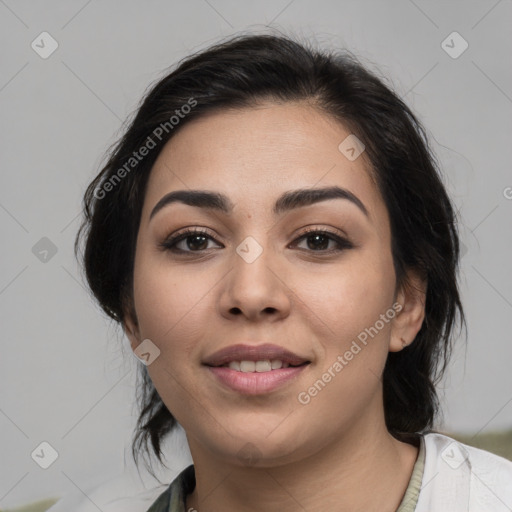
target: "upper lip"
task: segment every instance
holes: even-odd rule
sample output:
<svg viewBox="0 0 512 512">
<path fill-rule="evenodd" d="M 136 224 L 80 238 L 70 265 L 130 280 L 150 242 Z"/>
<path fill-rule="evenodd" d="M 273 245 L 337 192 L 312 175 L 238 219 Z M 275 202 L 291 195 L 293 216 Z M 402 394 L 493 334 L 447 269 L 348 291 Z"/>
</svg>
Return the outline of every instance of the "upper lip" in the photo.
<svg viewBox="0 0 512 512">
<path fill-rule="evenodd" d="M 280 360 L 291 365 L 299 365 L 310 361 L 282 347 L 272 344 L 250 345 L 238 344 L 226 347 L 208 356 L 202 363 L 208 366 L 220 366 L 228 363 L 232 361 L 251 361 L 274 360 Z"/>
</svg>

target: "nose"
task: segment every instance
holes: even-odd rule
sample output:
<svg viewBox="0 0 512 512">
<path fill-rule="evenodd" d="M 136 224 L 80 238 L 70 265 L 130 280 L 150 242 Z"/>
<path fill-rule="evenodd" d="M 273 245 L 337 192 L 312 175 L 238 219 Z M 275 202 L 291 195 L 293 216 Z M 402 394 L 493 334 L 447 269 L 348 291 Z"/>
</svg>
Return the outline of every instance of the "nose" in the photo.
<svg viewBox="0 0 512 512">
<path fill-rule="evenodd" d="M 286 283 L 285 268 L 285 260 L 272 254 L 271 249 L 264 248 L 249 236 L 237 249 L 228 263 L 231 269 L 222 281 L 222 288 L 219 305 L 221 315 L 232 320 L 236 316 L 244 317 L 248 320 L 255 321 L 267 319 L 274 321 L 281 320 L 290 314 L 291 298 L 292 291 Z"/>
</svg>

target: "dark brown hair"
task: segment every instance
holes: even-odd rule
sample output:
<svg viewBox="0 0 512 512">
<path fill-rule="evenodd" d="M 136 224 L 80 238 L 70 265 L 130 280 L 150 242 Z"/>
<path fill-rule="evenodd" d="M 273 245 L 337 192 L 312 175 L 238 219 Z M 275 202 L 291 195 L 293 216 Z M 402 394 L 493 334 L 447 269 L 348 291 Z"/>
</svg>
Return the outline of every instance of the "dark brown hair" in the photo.
<svg viewBox="0 0 512 512">
<path fill-rule="evenodd" d="M 451 351 L 452 333 L 458 315 L 465 326 L 465 319 L 458 289 L 459 242 L 454 210 L 444 186 L 424 128 L 404 102 L 372 72 L 365 68 L 353 54 L 347 51 L 319 51 L 288 36 L 264 34 L 260 35 L 238 35 L 187 58 L 150 88 L 122 137 L 110 150 L 108 160 L 84 195 L 84 220 L 75 240 L 75 254 L 80 254 L 80 239 L 85 238 L 85 248 L 81 255 L 88 284 L 105 313 L 120 324 L 133 309 L 132 281 L 135 247 L 146 186 L 153 164 L 166 142 L 188 122 L 207 113 L 228 108 L 249 108 L 262 100 L 282 102 L 307 101 L 351 130 L 366 146 L 365 154 L 371 163 L 370 175 L 375 179 L 389 213 L 392 238 L 392 253 L 397 279 L 397 289 L 405 284 L 406 269 L 414 269 L 428 281 L 424 322 L 414 341 L 402 351 L 389 353 L 383 376 L 384 408 L 387 428 L 395 437 L 430 430 L 440 409 L 435 387 L 445 371 Z M 154 387 L 145 366 L 141 364 L 141 383 L 138 397 L 140 412 L 131 450 L 136 461 L 141 450 L 149 455 L 149 443 L 162 464 L 161 441 L 177 423 Z M 139 160 L 133 153 L 150 146 L 150 150 Z"/>
</svg>

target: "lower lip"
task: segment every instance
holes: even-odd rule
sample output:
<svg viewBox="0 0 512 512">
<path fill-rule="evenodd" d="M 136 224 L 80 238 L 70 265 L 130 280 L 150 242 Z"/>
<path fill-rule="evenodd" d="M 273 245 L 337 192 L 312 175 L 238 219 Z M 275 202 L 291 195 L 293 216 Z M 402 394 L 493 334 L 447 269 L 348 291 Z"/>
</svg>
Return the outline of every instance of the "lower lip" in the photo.
<svg viewBox="0 0 512 512">
<path fill-rule="evenodd" d="M 258 395 L 272 392 L 286 383 L 295 378 L 309 365 L 305 364 L 301 366 L 277 369 L 266 372 L 242 372 L 230 369 L 229 367 L 207 367 L 222 384 L 239 393 L 247 395 Z"/>
</svg>

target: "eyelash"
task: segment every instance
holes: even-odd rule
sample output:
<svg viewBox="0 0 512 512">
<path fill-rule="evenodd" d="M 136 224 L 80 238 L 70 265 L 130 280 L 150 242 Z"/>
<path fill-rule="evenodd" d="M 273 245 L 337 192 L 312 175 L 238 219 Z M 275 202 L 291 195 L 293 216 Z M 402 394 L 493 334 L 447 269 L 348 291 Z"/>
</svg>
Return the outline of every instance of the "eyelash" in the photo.
<svg viewBox="0 0 512 512">
<path fill-rule="evenodd" d="M 313 250 L 305 249 L 307 252 L 329 254 L 338 253 L 355 246 L 346 238 L 338 235 L 331 231 L 314 228 L 309 228 L 302 233 L 293 243 L 297 243 L 314 234 L 326 236 L 338 244 L 338 248 L 327 250 Z M 190 229 L 169 238 L 163 242 L 158 244 L 161 249 L 175 253 L 181 254 L 206 252 L 209 249 L 195 251 L 178 249 L 174 246 L 181 241 L 194 236 L 205 236 L 211 240 L 215 240 L 208 232 L 199 228 L 195 229 Z"/>
</svg>

